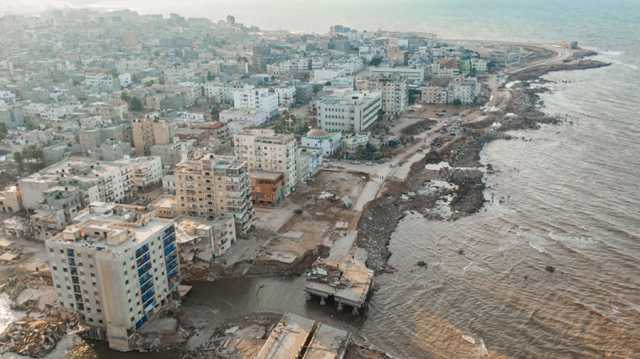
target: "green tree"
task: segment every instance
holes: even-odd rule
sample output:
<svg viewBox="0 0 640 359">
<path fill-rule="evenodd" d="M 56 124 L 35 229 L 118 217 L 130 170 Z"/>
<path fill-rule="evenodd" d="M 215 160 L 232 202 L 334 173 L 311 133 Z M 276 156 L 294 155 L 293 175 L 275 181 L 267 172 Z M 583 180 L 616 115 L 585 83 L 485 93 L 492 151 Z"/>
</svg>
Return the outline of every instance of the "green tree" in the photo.
<svg viewBox="0 0 640 359">
<path fill-rule="evenodd" d="M 383 60 L 383 58 L 381 57 L 375 57 L 369 62 L 369 66 L 377 66 L 381 64 Z"/>
<path fill-rule="evenodd" d="M 0 141 L 5 139 L 6 138 L 8 134 L 8 130 L 5 124 L 0 122 Z"/>
<path fill-rule="evenodd" d="M 17 163 L 19 172 L 22 172 L 24 167 L 24 160 L 20 151 L 18 151 L 13 153 L 13 158 L 16 163 Z"/>
<path fill-rule="evenodd" d="M 141 99 L 135 96 L 134 96 L 132 97 L 131 97 L 128 103 L 128 105 L 129 111 L 136 112 L 144 111 L 143 110 L 144 108 Z"/>
</svg>

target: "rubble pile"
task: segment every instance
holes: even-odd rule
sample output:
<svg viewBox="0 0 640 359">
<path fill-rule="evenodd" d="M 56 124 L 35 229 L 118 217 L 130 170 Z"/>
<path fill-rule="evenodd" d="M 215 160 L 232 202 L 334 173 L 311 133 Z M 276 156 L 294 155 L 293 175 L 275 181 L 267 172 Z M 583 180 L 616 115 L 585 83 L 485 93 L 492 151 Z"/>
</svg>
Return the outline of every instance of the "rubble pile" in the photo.
<svg viewBox="0 0 640 359">
<path fill-rule="evenodd" d="M 322 258 L 318 258 L 313 266 L 307 274 L 306 277 L 308 281 L 323 283 L 335 288 L 344 288 L 351 287 L 352 285 L 347 277 L 343 276 L 343 272 L 339 267 L 339 263 L 328 261 Z"/>
<path fill-rule="evenodd" d="M 68 332 L 79 328 L 79 320 L 77 315 L 58 310 L 52 310 L 47 313 L 43 313 L 43 318 L 38 318 L 28 317 L 10 324 L 0 336 L 0 352 L 11 352 L 35 358 L 39 358 L 43 357 L 55 348 L 57 344 Z"/>
</svg>

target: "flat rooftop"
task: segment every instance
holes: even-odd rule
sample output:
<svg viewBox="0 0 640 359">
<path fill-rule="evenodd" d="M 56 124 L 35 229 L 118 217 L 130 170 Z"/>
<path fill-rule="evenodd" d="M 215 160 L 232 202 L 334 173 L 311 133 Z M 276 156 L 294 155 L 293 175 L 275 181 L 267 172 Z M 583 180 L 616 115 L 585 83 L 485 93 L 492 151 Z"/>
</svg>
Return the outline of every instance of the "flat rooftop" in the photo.
<svg viewBox="0 0 640 359">
<path fill-rule="evenodd" d="M 346 352 L 350 338 L 350 334 L 346 331 L 323 324 L 319 324 L 316 329 L 307 347 L 307 349 L 302 359 L 341 359 Z"/>
<path fill-rule="evenodd" d="M 291 313 L 286 313 L 279 323 L 275 326 L 267 340 L 257 355 L 255 359 L 298 359 L 303 352 L 305 344 L 314 327 L 314 321 Z"/>
</svg>

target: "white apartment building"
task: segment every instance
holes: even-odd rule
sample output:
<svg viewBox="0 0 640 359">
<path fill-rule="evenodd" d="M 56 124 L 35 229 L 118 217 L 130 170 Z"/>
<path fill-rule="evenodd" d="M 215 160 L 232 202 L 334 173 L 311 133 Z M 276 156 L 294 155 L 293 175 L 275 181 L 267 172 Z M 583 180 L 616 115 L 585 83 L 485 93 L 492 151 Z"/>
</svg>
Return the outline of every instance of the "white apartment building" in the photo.
<svg viewBox="0 0 640 359">
<path fill-rule="evenodd" d="M 276 113 L 278 108 L 278 95 L 267 88 L 257 88 L 250 86 L 246 86 L 245 88 L 234 91 L 234 108 L 239 109 L 249 109 L 269 114 L 270 116 Z"/>
<path fill-rule="evenodd" d="M 342 70 L 345 75 L 353 75 L 361 71 L 366 67 L 362 59 L 358 56 L 353 56 L 351 57 L 343 58 L 329 62 L 326 66 L 327 68 L 334 69 Z"/>
<path fill-rule="evenodd" d="M 296 101 L 296 90 L 295 86 L 286 86 L 282 87 L 277 87 L 273 88 L 275 94 L 277 95 L 279 107 L 284 108 L 290 108 L 294 106 Z"/>
<path fill-rule="evenodd" d="M 129 340 L 132 334 L 139 329 L 176 295 L 180 276 L 180 268 L 177 253 L 176 236 L 173 221 L 151 218 L 149 214 L 143 214 L 126 206 L 110 205 L 102 203 L 94 206 L 77 217 L 76 223 L 69 226 L 61 233 L 46 242 L 49 264 L 59 305 L 79 314 L 84 322 L 90 325 L 106 329 L 106 335 L 110 348 L 122 351 L 132 350 Z"/>
<path fill-rule="evenodd" d="M 267 73 L 273 76 L 279 77 L 281 76 L 286 77 L 297 73 L 304 72 L 311 70 L 312 66 L 312 60 L 309 58 L 295 58 L 273 64 L 267 65 Z"/>
<path fill-rule="evenodd" d="M 471 61 L 471 65 L 475 70 L 477 74 L 486 74 L 488 70 L 488 65 L 486 60 L 478 58 L 474 58 L 469 61 Z"/>
<path fill-rule="evenodd" d="M 158 156 L 148 156 L 144 157 L 139 157 L 119 160 L 114 162 L 115 163 L 129 168 L 129 177 L 134 190 L 143 191 L 149 187 L 157 185 L 161 183 L 163 174 L 161 158 Z"/>
<path fill-rule="evenodd" d="M 411 82 L 423 82 L 425 78 L 425 71 L 423 67 L 418 67 L 414 68 L 408 67 L 370 67 L 369 71 L 372 76 L 385 77 L 390 77 L 399 76 L 405 78 Z"/>
<path fill-rule="evenodd" d="M 352 92 L 341 95 L 328 96 L 321 99 L 317 102 L 318 116 L 318 124 L 321 129 L 331 132 L 346 132 L 357 133 L 364 132 L 372 126 L 379 118 L 380 111 L 382 110 L 382 103 L 381 94 L 378 92 L 367 93 Z"/>
<path fill-rule="evenodd" d="M 422 88 L 422 102 L 428 104 L 452 104 L 457 102 L 463 105 L 473 104 L 480 93 L 481 88 L 476 78 L 468 78 L 458 77 L 451 81 L 450 81 L 448 85 L 440 85 L 432 84 Z"/>
<path fill-rule="evenodd" d="M 149 156 L 130 159 L 124 159 L 112 162 L 106 161 L 96 161 L 90 158 L 80 157 L 71 158 L 57 163 L 31 175 L 18 180 L 18 186 L 24 208 L 29 209 L 37 209 L 46 202 L 46 195 L 49 190 L 55 187 L 65 188 L 70 191 L 77 188 L 83 195 L 81 201 L 84 207 L 93 202 L 121 202 L 130 197 L 134 188 L 138 189 L 161 182 L 162 174 L 162 165 L 160 157 Z"/>
<path fill-rule="evenodd" d="M 113 89 L 114 85 L 114 79 L 110 73 L 102 70 L 94 70 L 85 72 L 85 85 L 92 88 L 109 89 Z"/>
<path fill-rule="evenodd" d="M 342 134 L 339 132 L 334 132 L 330 133 L 319 129 L 311 129 L 306 135 L 301 138 L 301 146 L 320 150 L 322 155 L 326 157 L 331 157 L 340 149 L 342 140 Z"/>
<path fill-rule="evenodd" d="M 257 170 L 283 173 L 284 177 L 285 194 L 290 194 L 295 188 L 298 181 L 296 173 L 297 144 L 293 135 L 277 135 L 274 130 L 268 129 L 247 129 L 234 136 L 234 154 L 241 161 L 245 162 L 250 170 Z"/>
<path fill-rule="evenodd" d="M 212 154 L 207 154 L 203 158 L 196 160 L 183 161 L 176 166 L 176 211 L 182 215 L 212 219 L 224 214 L 232 214 L 240 230 L 244 233 L 252 227 L 254 220 L 254 212 L 251 197 L 250 179 L 246 163 L 230 156 L 216 156 Z"/>
<path fill-rule="evenodd" d="M 480 93 L 481 88 L 476 78 L 464 78 L 460 77 L 455 79 L 450 85 L 453 98 L 453 101 L 458 101 L 462 104 L 473 104 Z"/>
<path fill-rule="evenodd" d="M 234 91 L 242 89 L 244 87 L 239 83 L 235 82 L 229 83 L 217 81 L 212 81 L 204 84 L 203 88 L 205 96 L 209 98 L 213 98 L 222 103 L 233 103 L 234 99 Z"/>
<path fill-rule="evenodd" d="M 456 64 L 452 63 L 442 63 L 437 61 L 428 66 L 428 72 L 432 78 L 441 79 L 452 79 L 460 76 L 460 69 Z"/>
<path fill-rule="evenodd" d="M 129 167 L 125 165 L 108 162 L 100 162 L 87 158 L 75 158 L 59 162 L 25 178 L 21 178 L 18 182 L 19 191 L 22 195 L 23 205 L 26 209 L 35 209 L 45 202 L 45 194 L 51 187 L 59 186 L 80 189 L 83 193 L 83 201 L 85 205 L 94 201 L 113 202 L 120 202 L 128 198 L 131 193 L 132 186 Z"/>
</svg>

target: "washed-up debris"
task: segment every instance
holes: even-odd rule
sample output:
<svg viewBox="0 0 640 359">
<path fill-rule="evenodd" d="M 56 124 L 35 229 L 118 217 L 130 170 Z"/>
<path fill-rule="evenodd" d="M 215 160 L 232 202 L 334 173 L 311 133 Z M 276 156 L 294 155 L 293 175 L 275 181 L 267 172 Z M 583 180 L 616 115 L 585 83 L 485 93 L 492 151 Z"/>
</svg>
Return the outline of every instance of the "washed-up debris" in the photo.
<svg viewBox="0 0 640 359">
<path fill-rule="evenodd" d="M 10 324 L 0 336 L 0 352 L 11 352 L 35 358 L 41 358 L 53 350 L 62 337 L 70 331 L 79 329 L 79 320 L 77 315 L 72 313 L 60 310 L 52 310 L 47 313 L 43 313 L 43 319 L 28 317 Z"/>
<path fill-rule="evenodd" d="M 344 208 L 349 209 L 351 209 L 353 205 L 353 204 L 352 200 L 348 197 L 343 197 L 342 200 Z"/>
<path fill-rule="evenodd" d="M 423 260 L 421 260 L 417 262 L 417 266 L 422 267 L 426 267 L 427 265 L 427 263 Z"/>
<path fill-rule="evenodd" d="M 335 198 L 335 194 L 331 192 L 326 191 L 322 191 L 318 196 L 318 199 L 322 200 L 327 199 L 333 199 Z"/>
<path fill-rule="evenodd" d="M 339 221 L 335 223 L 335 229 L 338 230 L 344 230 L 348 229 L 348 222 L 343 221 Z"/>
</svg>

